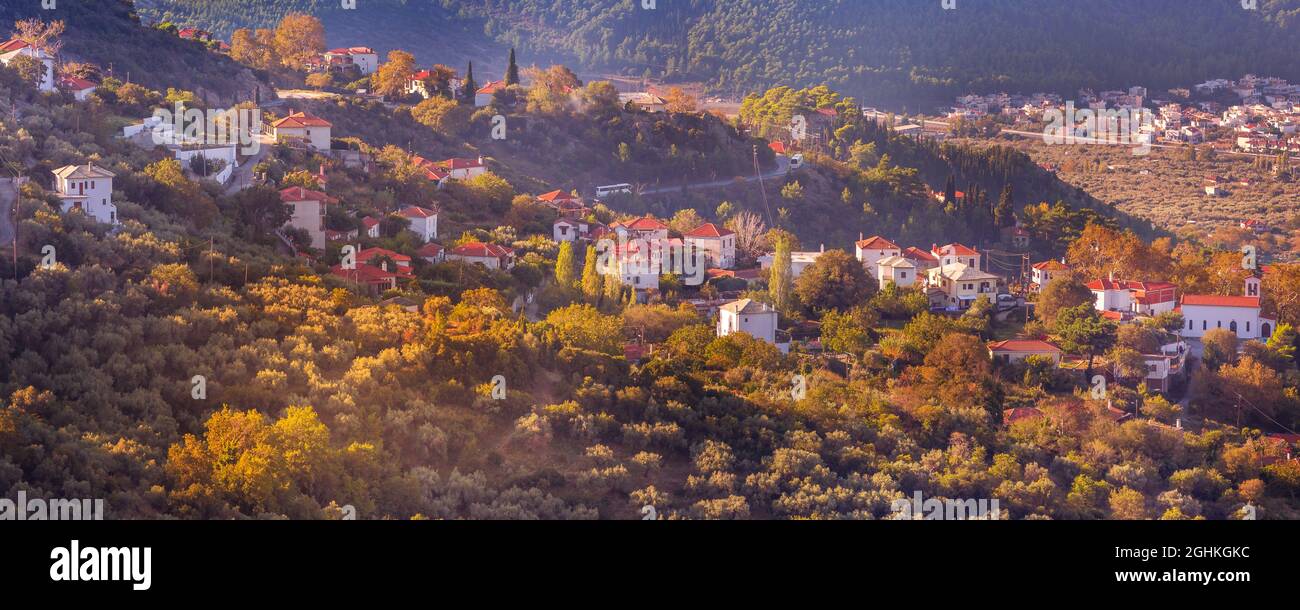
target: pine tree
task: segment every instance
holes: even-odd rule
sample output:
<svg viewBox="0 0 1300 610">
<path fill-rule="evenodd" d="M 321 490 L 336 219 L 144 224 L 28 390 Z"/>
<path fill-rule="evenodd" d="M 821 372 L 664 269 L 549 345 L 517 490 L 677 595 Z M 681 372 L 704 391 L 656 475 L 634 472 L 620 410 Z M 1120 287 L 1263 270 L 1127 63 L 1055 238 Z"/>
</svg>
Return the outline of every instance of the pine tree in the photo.
<svg viewBox="0 0 1300 610">
<path fill-rule="evenodd" d="M 777 241 L 773 264 L 770 270 L 769 291 L 776 309 L 782 312 L 788 311 L 792 303 L 793 285 L 791 252 L 788 238 L 781 236 Z"/>
<path fill-rule="evenodd" d="M 1000 228 L 1012 226 L 1014 223 L 1015 216 L 1014 197 L 1012 184 L 1009 181 L 1005 186 L 1002 192 L 998 203 L 994 211 L 994 217 L 995 225 Z"/>
<path fill-rule="evenodd" d="M 468 104 L 474 104 L 477 91 L 479 87 L 475 81 L 473 74 L 473 65 L 471 60 L 468 65 L 466 76 L 462 84 L 462 100 Z"/>
<path fill-rule="evenodd" d="M 952 204 L 956 203 L 956 194 L 955 177 L 951 174 L 946 181 L 944 193 L 944 204 Z"/>
<path fill-rule="evenodd" d="M 593 305 L 598 303 L 602 292 L 602 279 L 600 274 L 597 269 L 597 255 L 595 246 L 587 246 L 585 254 L 585 258 L 581 281 L 582 292 L 586 300 Z"/>
<path fill-rule="evenodd" d="M 520 83 L 518 67 L 516 61 L 516 53 L 514 48 L 512 47 L 509 54 L 508 65 L 507 71 L 505 77 L 505 83 L 507 86 L 516 85 Z"/>
<path fill-rule="evenodd" d="M 560 245 L 556 263 L 555 274 L 556 281 L 559 286 L 566 289 L 573 288 L 575 281 L 575 263 L 572 245 L 572 242 L 564 241 Z"/>
</svg>

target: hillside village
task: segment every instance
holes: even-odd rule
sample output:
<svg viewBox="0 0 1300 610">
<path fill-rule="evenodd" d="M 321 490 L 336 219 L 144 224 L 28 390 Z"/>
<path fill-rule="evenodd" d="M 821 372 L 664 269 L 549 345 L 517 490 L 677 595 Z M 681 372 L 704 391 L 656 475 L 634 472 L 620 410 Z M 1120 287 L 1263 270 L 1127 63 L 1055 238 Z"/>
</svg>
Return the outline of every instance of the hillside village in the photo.
<svg viewBox="0 0 1300 610">
<path fill-rule="evenodd" d="M 882 154 L 860 165 L 894 183 L 891 195 L 950 214 L 987 214 L 997 229 L 985 248 L 948 239 L 928 245 L 877 233 L 883 222 L 847 227 L 861 234 L 855 244 L 802 243 L 787 218 L 815 173 L 847 161 L 752 136 L 759 127 L 707 117 L 682 92 L 620 92 L 607 82 L 580 83 L 565 66 L 521 70 L 512 50 L 507 74 L 495 81 L 440 65 L 418 66 L 400 50 L 381 58 L 363 40 L 332 50 L 311 33 L 284 50 L 265 47 L 258 32 L 237 31 L 228 44 L 195 27 L 157 26 L 247 64 L 275 51 L 302 86 L 340 98 L 258 96 L 229 109 L 212 109 L 186 90 L 151 91 L 91 67 L 61 62 L 51 24 L 26 23 L 0 49 L 6 91 L 24 107 L 0 132 L 14 193 L 15 255 L 6 263 L 3 388 L 13 421 L 83 452 L 122 441 L 113 456 L 148 455 L 154 464 L 120 483 L 136 515 L 321 517 L 346 500 L 382 516 L 623 516 L 651 501 L 682 518 L 884 518 L 888 500 L 913 483 L 942 494 L 1002 494 L 1014 517 L 1231 518 L 1248 505 L 1294 517 L 1300 481 L 1300 373 L 1295 358 L 1300 320 L 1300 267 L 1170 238 L 1144 239 L 1112 223 L 1052 224 L 1065 207 L 957 191 L 920 189 Z M 497 116 L 535 130 L 568 120 L 594 132 L 650 121 L 650 132 L 670 132 L 673 121 L 712 121 L 758 176 L 702 180 L 695 190 L 744 187 L 780 202 L 778 212 L 716 200 L 712 214 L 684 206 L 660 217 L 637 208 L 645 198 L 674 199 L 629 179 L 585 192 L 519 174 L 516 163 L 464 133 L 489 130 Z M 146 394 L 117 387 L 99 408 L 95 442 L 61 436 L 70 397 L 89 390 L 57 375 L 75 363 L 51 353 L 39 330 L 22 329 L 38 306 L 66 301 L 64 313 L 135 335 L 76 346 L 83 363 L 114 371 L 92 381 L 113 387 L 112 377 L 177 379 Z M 237 471 L 210 448 L 238 418 L 253 426 L 301 427 L 329 468 L 298 466 L 288 457 L 263 473 Z M 1260 79 L 1226 128 L 1281 129 L 1296 101 L 1285 84 Z M 138 369 L 93 353 L 150 344 L 170 335 L 167 363 L 152 357 Z M 429 129 L 431 144 L 388 139 L 355 115 Z M 849 128 L 863 112 L 839 98 L 820 113 L 829 127 Z M 604 151 L 597 163 L 626 163 L 651 148 L 642 139 Z M 210 395 L 193 408 L 188 380 L 199 373 Z M 149 420 L 148 433 L 127 440 L 121 421 Z M 457 505 L 455 485 L 478 489 L 479 501 Z M 228 476 L 279 481 L 276 485 L 222 485 Z M 279 451 L 275 433 L 245 451 Z M 974 117 L 985 102 L 965 97 L 960 111 Z M 685 141 L 664 147 L 663 159 L 682 158 Z M 551 150 L 515 152 L 543 164 Z M 41 262 L 45 244 L 55 244 L 57 263 Z M 107 133 L 79 132 L 78 115 Z M 286 16 L 310 33 L 320 23 Z M 1166 124 L 1165 136 L 1198 124 Z"/>
</svg>

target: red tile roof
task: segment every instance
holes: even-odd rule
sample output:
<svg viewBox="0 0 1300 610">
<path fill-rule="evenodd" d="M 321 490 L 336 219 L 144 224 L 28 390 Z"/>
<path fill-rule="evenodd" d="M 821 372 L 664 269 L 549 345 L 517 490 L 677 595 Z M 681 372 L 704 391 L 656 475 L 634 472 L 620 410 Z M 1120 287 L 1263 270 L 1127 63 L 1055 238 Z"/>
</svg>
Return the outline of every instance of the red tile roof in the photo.
<svg viewBox="0 0 1300 610">
<path fill-rule="evenodd" d="M 1050 271 L 1064 271 L 1069 270 L 1069 267 L 1060 261 L 1053 259 L 1052 259 L 1032 265 L 1034 269 Z"/>
<path fill-rule="evenodd" d="M 400 211 L 400 215 L 409 218 L 425 218 L 437 216 L 437 212 L 420 206 L 407 206 Z"/>
<path fill-rule="evenodd" d="M 378 257 L 387 257 L 398 263 L 403 262 L 411 262 L 411 257 L 384 248 L 372 247 L 363 250 L 357 253 L 357 260 L 364 262 L 368 262 L 372 259 Z"/>
<path fill-rule="evenodd" d="M 1062 351 L 1058 347 L 1048 342 L 1040 340 L 1022 339 L 1016 339 L 990 343 L 988 346 L 991 351 L 1020 352 L 1040 352 L 1044 351 L 1057 352 Z"/>
<path fill-rule="evenodd" d="M 899 249 L 899 246 L 888 240 L 879 236 L 875 236 L 856 242 L 856 246 L 860 249 L 869 250 Z"/>
<path fill-rule="evenodd" d="M 779 142 L 773 142 L 769 144 L 769 148 L 777 154 L 786 154 L 786 149 L 783 143 L 778 141 Z"/>
<path fill-rule="evenodd" d="M 367 229 L 375 226 L 380 224 L 380 220 L 369 216 L 365 216 L 361 221 L 362 223 Z"/>
<path fill-rule="evenodd" d="M 59 86 L 65 89 L 76 91 L 80 91 L 96 87 L 96 83 L 71 75 L 64 75 L 59 77 L 58 82 Z"/>
<path fill-rule="evenodd" d="M 472 242 L 454 248 L 449 252 L 454 255 L 481 258 L 494 257 L 499 258 L 512 254 L 513 250 L 507 247 L 494 244 L 488 244 L 480 242 Z"/>
<path fill-rule="evenodd" d="M 906 258 L 931 262 L 937 262 L 938 259 L 932 254 L 930 253 L 915 247 L 907 247 L 903 252 L 902 256 Z"/>
<path fill-rule="evenodd" d="M 466 169 L 484 167 L 484 163 L 479 159 L 455 158 L 450 158 L 437 163 L 441 167 L 454 170 L 457 169 Z"/>
<path fill-rule="evenodd" d="M 557 190 L 543 194 L 537 197 L 538 200 L 545 202 L 552 202 L 572 200 L 577 199 L 572 194 L 561 190 Z"/>
<path fill-rule="evenodd" d="M 285 202 L 315 201 L 322 202 L 327 202 L 333 199 L 324 193 L 307 189 L 300 186 L 293 186 L 280 191 L 280 198 Z"/>
<path fill-rule="evenodd" d="M 1003 411 L 1003 422 L 1008 425 L 1022 420 L 1035 419 L 1044 417 L 1044 414 L 1039 409 L 1031 407 L 1020 407 L 1009 409 Z"/>
<path fill-rule="evenodd" d="M 954 243 L 934 249 L 933 252 L 936 256 L 966 256 L 977 255 L 980 253 L 975 250 L 958 243 Z"/>
<path fill-rule="evenodd" d="M 424 258 L 435 257 L 442 253 L 444 249 L 441 245 L 432 242 L 424 245 L 417 251 L 417 255 Z"/>
<path fill-rule="evenodd" d="M 720 238 L 728 235 L 732 235 L 735 233 L 728 229 L 718 227 L 712 223 L 707 223 L 685 234 L 686 237 L 707 238 Z"/>
<path fill-rule="evenodd" d="M 271 127 L 278 128 L 330 127 L 332 124 L 325 120 L 305 112 L 295 112 L 273 123 Z"/>
<path fill-rule="evenodd" d="M 1183 295 L 1182 306 L 1205 306 L 1251 308 L 1260 308 L 1261 299 L 1257 297 L 1233 296 L 1205 295 Z"/>
<path fill-rule="evenodd" d="M 0 45 L 0 53 L 6 53 L 22 49 L 31 46 L 28 42 L 20 39 L 12 39 L 1 44 Z"/>
<path fill-rule="evenodd" d="M 499 80 L 497 81 L 490 81 L 484 85 L 484 86 L 477 90 L 476 94 L 482 94 L 489 95 L 494 93 L 499 90 L 504 89 L 506 85 L 504 80 Z"/>
<path fill-rule="evenodd" d="M 641 231 L 652 231 L 665 230 L 669 228 L 667 225 L 652 216 L 647 215 L 624 225 L 628 230 Z"/>
<path fill-rule="evenodd" d="M 331 268 L 331 274 L 359 283 L 371 284 L 388 283 L 399 277 L 396 273 L 386 271 L 376 266 L 364 263 L 357 263 L 354 269 L 343 269 L 341 265 L 336 265 Z"/>
</svg>

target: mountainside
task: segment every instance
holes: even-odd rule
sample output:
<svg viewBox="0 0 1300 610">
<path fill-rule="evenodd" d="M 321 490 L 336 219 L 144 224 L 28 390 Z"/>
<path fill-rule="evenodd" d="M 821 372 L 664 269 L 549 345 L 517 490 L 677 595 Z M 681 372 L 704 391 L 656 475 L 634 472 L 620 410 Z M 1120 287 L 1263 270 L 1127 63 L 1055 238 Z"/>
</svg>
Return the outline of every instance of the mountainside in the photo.
<svg viewBox="0 0 1300 610">
<path fill-rule="evenodd" d="M 1056 0 L 959 0 L 956 10 L 944 10 L 939 2 L 898 2 L 894 0 L 659 0 L 653 10 L 628 0 L 443 0 L 439 3 L 361 2 L 356 10 L 341 10 L 336 2 L 282 0 L 257 7 L 235 1 L 149 0 L 138 3 L 146 17 L 197 23 L 223 34 L 237 24 L 267 24 L 288 10 L 309 10 L 324 20 L 333 44 L 391 45 L 415 52 L 422 61 L 457 62 L 485 49 L 484 35 L 516 46 L 535 62 L 558 56 L 588 71 L 604 70 L 707 83 L 714 92 L 737 95 L 779 84 L 799 86 L 826 84 L 870 103 L 906 106 L 944 102 L 963 92 L 1000 90 L 1074 92 L 1081 87 L 1111 88 L 1139 84 L 1160 89 L 1253 72 L 1300 78 L 1300 67 L 1290 60 L 1300 51 L 1299 0 L 1261 0 L 1257 11 L 1242 10 L 1239 3 L 1210 0 L 1100 0 L 1071 4 Z M 500 53 L 487 53 L 481 60 L 496 59 Z"/>
<path fill-rule="evenodd" d="M 411 3 L 406 0 L 359 0 L 355 9 L 343 9 L 339 0 L 280 0 L 254 3 L 241 0 L 139 0 L 135 4 L 145 21 L 151 23 L 167 21 L 183 26 L 202 27 L 226 41 L 237 28 L 273 28 L 284 15 L 291 12 L 304 12 L 318 17 L 325 26 L 329 47 L 370 46 L 384 56 L 392 49 L 402 49 L 413 53 L 421 64 L 442 63 L 462 68 L 469 61 L 493 74 L 504 70 L 507 51 L 500 43 L 483 34 L 481 24 L 458 18 L 432 0 Z"/>
<path fill-rule="evenodd" d="M 0 24 L 12 24 L 15 20 L 35 17 L 46 20 L 63 20 L 66 24 L 63 54 L 65 60 L 83 61 L 99 65 L 105 73 L 152 88 L 165 90 L 170 87 L 192 91 L 213 104 L 228 105 L 253 98 L 253 91 L 260 86 L 266 92 L 268 85 L 256 73 L 224 56 L 210 52 L 200 43 L 181 39 L 160 30 L 140 27 L 140 20 L 131 2 L 124 0 L 102 0 L 93 2 L 59 2 L 55 10 L 42 10 L 40 2 L 0 3 Z"/>
</svg>

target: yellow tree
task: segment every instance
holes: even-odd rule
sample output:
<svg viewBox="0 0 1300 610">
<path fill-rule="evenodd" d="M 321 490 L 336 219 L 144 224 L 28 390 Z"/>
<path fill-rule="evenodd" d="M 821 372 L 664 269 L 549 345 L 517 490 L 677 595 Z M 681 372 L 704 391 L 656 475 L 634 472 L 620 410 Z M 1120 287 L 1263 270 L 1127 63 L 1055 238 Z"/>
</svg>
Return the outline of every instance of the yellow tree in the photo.
<svg viewBox="0 0 1300 610">
<path fill-rule="evenodd" d="M 284 66 L 300 70 L 305 63 L 319 55 L 325 50 L 325 41 L 324 28 L 319 19 L 309 15 L 298 13 L 290 13 L 283 18 L 276 29 L 274 37 L 274 48 Z"/>
<path fill-rule="evenodd" d="M 667 110 L 674 113 L 692 113 L 697 111 L 698 105 L 696 98 L 687 93 L 679 87 L 671 87 L 664 96 Z"/>
<path fill-rule="evenodd" d="M 372 77 L 372 83 L 374 91 L 382 95 L 395 96 L 403 93 L 410 76 L 415 73 L 416 62 L 414 57 L 411 53 L 399 50 L 393 50 L 388 53 L 387 60 Z"/>
</svg>

